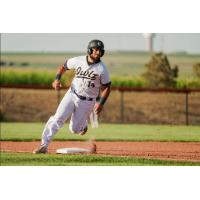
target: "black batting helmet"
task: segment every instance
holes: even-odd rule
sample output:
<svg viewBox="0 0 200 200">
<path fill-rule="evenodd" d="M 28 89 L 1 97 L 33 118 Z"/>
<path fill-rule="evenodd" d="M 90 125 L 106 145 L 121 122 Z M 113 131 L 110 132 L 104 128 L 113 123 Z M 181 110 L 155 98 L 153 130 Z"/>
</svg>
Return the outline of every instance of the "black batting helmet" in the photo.
<svg viewBox="0 0 200 200">
<path fill-rule="evenodd" d="M 92 48 L 95 48 L 100 49 L 101 53 L 101 58 L 103 56 L 105 52 L 104 47 L 104 45 L 102 41 L 98 40 L 93 40 L 91 41 L 90 41 L 87 48 L 87 52 L 89 55 L 92 54 Z"/>
</svg>

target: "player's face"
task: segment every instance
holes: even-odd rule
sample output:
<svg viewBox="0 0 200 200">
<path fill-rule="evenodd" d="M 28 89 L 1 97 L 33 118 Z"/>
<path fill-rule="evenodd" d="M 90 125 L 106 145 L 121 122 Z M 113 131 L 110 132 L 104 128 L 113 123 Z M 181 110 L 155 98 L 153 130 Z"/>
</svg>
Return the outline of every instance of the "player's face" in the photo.
<svg viewBox="0 0 200 200">
<path fill-rule="evenodd" d="M 92 50 L 93 50 L 91 55 L 89 55 L 93 58 L 92 59 L 96 60 L 100 59 L 101 55 L 102 55 L 101 50 L 97 48 L 93 48 Z"/>
</svg>

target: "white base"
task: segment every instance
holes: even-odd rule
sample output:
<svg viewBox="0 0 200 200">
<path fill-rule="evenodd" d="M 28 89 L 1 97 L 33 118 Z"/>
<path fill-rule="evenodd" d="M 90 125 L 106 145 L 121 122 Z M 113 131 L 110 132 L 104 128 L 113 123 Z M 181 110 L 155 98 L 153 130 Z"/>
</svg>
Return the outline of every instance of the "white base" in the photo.
<svg viewBox="0 0 200 200">
<path fill-rule="evenodd" d="M 62 149 L 57 149 L 56 152 L 58 154 L 68 154 L 83 153 L 89 153 L 90 151 L 90 150 L 82 148 L 60 148 Z"/>
</svg>

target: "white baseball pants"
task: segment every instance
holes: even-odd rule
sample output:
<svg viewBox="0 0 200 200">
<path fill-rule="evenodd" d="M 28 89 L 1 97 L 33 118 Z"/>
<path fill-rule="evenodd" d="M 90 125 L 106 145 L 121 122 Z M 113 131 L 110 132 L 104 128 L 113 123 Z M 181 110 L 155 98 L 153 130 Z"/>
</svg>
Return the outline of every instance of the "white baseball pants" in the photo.
<svg viewBox="0 0 200 200">
<path fill-rule="evenodd" d="M 91 101 L 78 99 L 80 98 L 74 93 L 70 88 L 65 95 L 60 103 L 54 116 L 51 116 L 47 122 L 44 128 L 42 135 L 42 141 L 41 145 L 46 146 L 48 146 L 53 137 L 62 126 L 64 125 L 65 121 L 71 117 L 69 128 L 72 133 L 79 133 L 83 131 L 87 126 L 87 121 L 93 109 L 94 105 L 96 101 L 95 99 Z"/>
</svg>

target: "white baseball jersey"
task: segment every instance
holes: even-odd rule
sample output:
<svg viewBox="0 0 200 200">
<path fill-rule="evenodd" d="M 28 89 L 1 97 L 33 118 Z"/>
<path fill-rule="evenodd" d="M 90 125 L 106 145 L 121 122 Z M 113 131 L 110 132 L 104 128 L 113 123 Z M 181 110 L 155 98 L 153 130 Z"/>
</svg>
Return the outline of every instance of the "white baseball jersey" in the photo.
<svg viewBox="0 0 200 200">
<path fill-rule="evenodd" d="M 97 97 L 99 93 L 99 89 L 101 85 L 105 85 L 110 84 L 110 79 L 109 74 L 104 63 L 102 61 L 89 65 L 87 61 L 87 56 L 78 56 L 80 57 L 75 57 L 70 59 L 66 61 L 64 65 L 65 69 L 75 69 L 75 76 L 72 82 L 71 88 L 76 91 L 79 95 L 87 97 L 95 98 Z"/>
<path fill-rule="evenodd" d="M 75 76 L 72 82 L 71 88 L 67 92 L 60 103 L 56 111 L 55 115 L 51 116 L 46 124 L 42 134 L 42 145 L 47 147 L 53 137 L 57 132 L 64 124 L 65 121 L 71 117 L 69 128 L 72 133 L 79 133 L 83 131 L 87 126 L 87 121 L 92 111 L 96 101 L 96 97 L 98 96 L 99 92 L 100 86 L 110 84 L 110 78 L 107 70 L 105 66 L 102 61 L 89 65 L 87 61 L 87 56 L 81 56 L 79 57 L 75 57 L 70 59 L 64 63 L 65 69 L 75 69 Z M 80 96 L 85 98 L 84 101 Z"/>
</svg>

